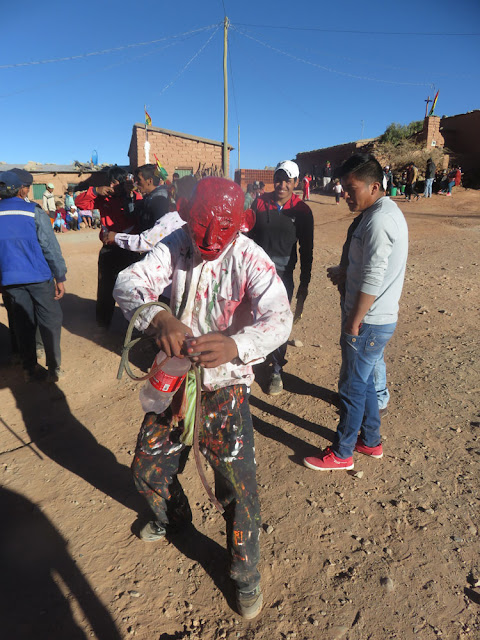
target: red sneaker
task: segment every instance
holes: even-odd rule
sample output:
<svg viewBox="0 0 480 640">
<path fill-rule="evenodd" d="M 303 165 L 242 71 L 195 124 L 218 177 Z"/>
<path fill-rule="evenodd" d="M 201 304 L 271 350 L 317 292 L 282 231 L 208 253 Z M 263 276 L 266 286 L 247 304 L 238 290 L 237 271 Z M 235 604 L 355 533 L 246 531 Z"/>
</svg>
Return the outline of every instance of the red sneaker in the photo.
<svg viewBox="0 0 480 640">
<path fill-rule="evenodd" d="M 355 451 L 371 457 L 379 459 L 383 457 L 383 448 L 381 443 L 374 447 L 370 447 L 364 444 L 364 443 L 360 437 L 358 437 L 357 442 L 355 446 Z"/>
<path fill-rule="evenodd" d="M 349 470 L 354 469 L 353 456 L 344 459 L 337 456 L 329 446 L 326 449 L 322 451 L 320 457 L 308 457 L 304 459 L 304 465 L 310 469 L 315 470 Z"/>
</svg>

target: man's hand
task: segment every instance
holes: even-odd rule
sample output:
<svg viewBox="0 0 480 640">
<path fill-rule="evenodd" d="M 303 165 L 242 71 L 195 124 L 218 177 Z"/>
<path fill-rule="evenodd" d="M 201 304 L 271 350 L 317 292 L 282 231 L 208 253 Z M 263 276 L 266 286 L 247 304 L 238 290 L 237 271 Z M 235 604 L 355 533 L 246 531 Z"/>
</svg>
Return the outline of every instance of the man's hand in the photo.
<svg viewBox="0 0 480 640">
<path fill-rule="evenodd" d="M 165 353 L 169 357 L 174 356 L 182 358 L 184 357 L 181 351 L 186 335 L 192 336 L 192 330 L 177 319 L 167 311 L 160 311 L 152 320 L 146 332 L 146 334 L 155 337 L 156 343 Z"/>
<path fill-rule="evenodd" d="M 54 300 L 59 300 L 63 297 L 65 293 L 65 289 L 64 284 L 63 282 L 55 282 L 55 293 Z"/>
<path fill-rule="evenodd" d="M 331 280 L 333 284 L 337 286 L 342 285 L 346 282 L 346 269 L 339 265 L 327 268 L 327 277 Z"/>
<path fill-rule="evenodd" d="M 110 186 L 101 186 L 95 188 L 96 194 L 105 197 L 112 195 L 114 192 L 114 188 Z"/>
<path fill-rule="evenodd" d="M 301 318 L 303 314 L 303 311 L 306 298 L 308 294 L 308 285 L 300 284 L 298 288 L 296 297 L 297 299 L 293 322 L 294 324 L 298 322 Z"/>
<path fill-rule="evenodd" d="M 115 236 L 117 235 L 116 232 L 110 231 L 106 231 L 102 232 L 102 242 L 106 245 L 111 245 L 115 243 Z"/>
<path fill-rule="evenodd" d="M 192 361 L 206 368 L 213 368 L 231 361 L 238 357 L 238 351 L 236 343 L 232 338 L 216 332 L 212 332 L 201 336 L 189 341 L 189 345 L 187 350 L 189 354 L 200 354 L 191 357 Z"/>
</svg>

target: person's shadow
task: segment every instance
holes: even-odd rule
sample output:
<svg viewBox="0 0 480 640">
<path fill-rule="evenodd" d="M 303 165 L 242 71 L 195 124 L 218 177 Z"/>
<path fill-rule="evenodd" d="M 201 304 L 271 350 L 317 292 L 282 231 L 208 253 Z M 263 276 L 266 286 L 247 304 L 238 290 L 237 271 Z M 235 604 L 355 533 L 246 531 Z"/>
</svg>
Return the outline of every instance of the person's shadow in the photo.
<svg viewBox="0 0 480 640">
<path fill-rule="evenodd" d="M 121 356 L 128 322 L 121 313 L 120 309 L 116 308 L 113 317 L 111 326 L 107 333 L 100 335 L 95 319 L 95 310 L 96 304 L 95 300 L 83 298 L 75 294 L 66 292 L 62 300 L 63 320 L 62 327 L 71 333 L 79 336 L 94 343 L 103 348 Z M 138 374 L 146 373 L 151 365 L 158 351 L 153 338 L 145 338 L 130 350 L 129 359 L 132 365 L 139 370 Z M 134 329 L 132 338 L 142 336 L 140 332 Z"/>
<path fill-rule="evenodd" d="M 117 462 L 115 455 L 108 449 L 99 443 L 86 426 L 81 423 L 71 412 L 65 394 L 56 384 L 42 382 L 24 383 L 21 368 L 0 366 L 0 389 L 9 388 L 20 411 L 30 440 L 42 452 L 61 466 L 82 478 L 91 485 L 138 514 L 145 513 L 146 503 L 135 489 L 130 469 Z M 2 418 L 1 427 L 9 431 L 21 445 L 27 444 L 19 437 Z M 5 335 L 6 326 L 0 325 L 0 345 Z M 39 455 L 36 450 L 32 448 L 33 453 Z"/>
<path fill-rule="evenodd" d="M 302 466 L 304 457 L 318 453 L 318 445 L 314 446 L 302 439 L 282 429 L 278 424 L 274 425 L 252 414 L 254 429 L 266 437 L 274 440 L 291 448 L 293 453 L 289 458 Z M 335 435 L 332 430 L 320 424 L 312 422 L 280 407 L 269 403 L 251 394 L 249 403 L 264 413 L 267 413 L 278 420 L 282 420 L 323 438 L 332 443 Z M 289 392 L 319 399 L 338 408 L 339 401 L 337 393 L 333 391 L 305 381 L 292 374 L 283 372 L 282 377 L 284 389 Z M 260 369 L 255 371 L 257 381 L 262 389 L 267 386 L 269 377 L 268 371 Z"/>
<path fill-rule="evenodd" d="M 0 486 L 0 512 L 3 516 L 0 531 L 0 603 L 1 637 L 7 640 L 52 640 L 57 639 L 86 640 L 88 636 L 75 622 L 69 602 L 60 588 L 58 582 L 75 599 L 98 640 L 121 640 L 122 637 L 109 613 L 97 597 L 92 588 L 69 555 L 66 542 L 49 520 L 37 506 L 21 495 Z"/>
</svg>

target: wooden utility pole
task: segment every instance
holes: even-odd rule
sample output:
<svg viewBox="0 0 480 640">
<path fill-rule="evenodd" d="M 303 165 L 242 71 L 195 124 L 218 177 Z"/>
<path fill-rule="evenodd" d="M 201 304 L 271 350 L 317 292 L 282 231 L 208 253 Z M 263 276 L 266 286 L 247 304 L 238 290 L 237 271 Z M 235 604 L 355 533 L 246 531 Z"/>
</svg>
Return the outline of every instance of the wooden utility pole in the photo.
<svg viewBox="0 0 480 640">
<path fill-rule="evenodd" d="M 228 32 L 229 22 L 227 16 L 225 16 L 224 23 L 224 46 L 223 65 L 224 87 L 224 128 L 223 151 L 223 174 L 225 178 L 228 178 L 228 106 L 228 84 L 227 61 Z"/>
<path fill-rule="evenodd" d="M 238 170 L 240 171 L 241 166 L 240 165 L 240 125 L 238 125 Z"/>
</svg>

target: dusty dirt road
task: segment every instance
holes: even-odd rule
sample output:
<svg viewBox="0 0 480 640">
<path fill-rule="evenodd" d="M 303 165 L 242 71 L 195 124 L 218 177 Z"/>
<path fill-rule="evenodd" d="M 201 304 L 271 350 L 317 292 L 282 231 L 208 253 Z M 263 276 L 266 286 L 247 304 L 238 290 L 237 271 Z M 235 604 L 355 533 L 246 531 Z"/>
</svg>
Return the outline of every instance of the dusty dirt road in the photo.
<svg viewBox="0 0 480 640">
<path fill-rule="evenodd" d="M 7 366 L 9 352 L 5 309 L 0 306 L 0 374 L 1 636 L 7 640 L 67 640 L 79 638 L 159 640 L 270 639 L 423 640 L 480 638 L 479 477 L 480 449 L 480 366 L 478 341 L 480 236 L 480 193 L 458 189 L 452 198 L 437 196 L 427 201 L 402 205 L 410 228 L 410 255 L 398 327 L 386 355 L 392 401 L 382 424 L 385 454 L 381 461 L 356 456 L 354 473 L 315 473 L 302 466 L 302 458 L 325 446 L 332 437 L 338 420 L 335 391 L 340 362 L 338 294 L 325 275 L 326 266 L 336 264 L 351 216 L 344 201 L 336 207 L 332 198 L 314 195 L 311 203 L 316 222 L 314 275 L 304 317 L 292 335 L 305 346 L 289 348 L 284 393 L 272 400 L 256 382 L 251 390 L 263 522 L 261 571 L 266 604 L 260 618 L 245 623 L 231 610 L 232 592 L 225 574 L 226 557 L 223 521 L 209 504 L 191 459 L 182 478 L 194 511 L 195 536 L 168 543 L 144 544 L 130 530 L 143 506 L 135 494 L 128 469 L 142 416 L 136 382 L 115 379 L 126 323 L 117 309 L 111 338 L 99 345 L 93 337 L 98 239 L 95 231 L 62 234 L 60 241 L 69 268 L 62 337 L 64 377 L 57 385 L 24 384 L 19 368 Z"/>
</svg>

